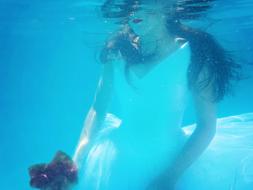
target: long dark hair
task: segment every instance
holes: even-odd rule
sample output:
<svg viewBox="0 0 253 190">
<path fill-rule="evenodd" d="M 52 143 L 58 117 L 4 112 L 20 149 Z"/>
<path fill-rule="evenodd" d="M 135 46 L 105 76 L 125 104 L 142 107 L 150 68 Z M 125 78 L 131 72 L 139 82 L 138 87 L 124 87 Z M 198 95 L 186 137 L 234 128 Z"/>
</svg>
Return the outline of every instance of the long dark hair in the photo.
<svg viewBox="0 0 253 190">
<path fill-rule="evenodd" d="M 169 33 L 174 36 L 186 39 L 189 43 L 191 50 L 191 61 L 188 67 L 187 78 L 188 76 L 188 89 L 203 90 L 208 86 L 212 86 L 213 101 L 217 102 L 223 99 L 223 97 L 231 91 L 232 81 L 236 81 L 240 79 L 240 65 L 235 62 L 229 52 L 224 49 L 211 34 L 198 29 L 195 29 L 185 25 L 180 21 L 197 19 L 205 14 L 207 9 L 211 8 L 213 0 L 178 0 L 173 9 L 175 11 L 168 11 L 167 22 L 168 27 L 167 28 Z M 128 71 L 132 64 L 143 64 L 149 57 L 144 57 L 132 41 L 136 36 L 129 27 L 127 31 L 122 30 L 118 32 L 110 39 L 101 52 L 100 58 L 102 63 L 105 63 L 116 57 L 119 53 L 126 62 L 125 69 L 126 76 L 128 77 Z M 106 18 L 119 18 L 121 23 L 128 22 L 128 17 L 129 13 L 138 9 L 136 5 L 141 4 L 140 0 L 124 0 L 120 3 L 115 3 L 114 0 L 107 0 L 102 7 L 103 16 Z M 204 77 L 199 80 L 199 75 L 204 73 Z"/>
</svg>

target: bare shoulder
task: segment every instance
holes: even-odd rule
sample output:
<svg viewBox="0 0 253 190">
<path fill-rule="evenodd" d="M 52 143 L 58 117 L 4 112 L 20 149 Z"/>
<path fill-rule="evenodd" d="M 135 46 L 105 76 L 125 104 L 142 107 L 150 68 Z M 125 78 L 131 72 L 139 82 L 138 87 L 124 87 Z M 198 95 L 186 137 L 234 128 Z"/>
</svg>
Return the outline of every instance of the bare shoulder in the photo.
<svg viewBox="0 0 253 190">
<path fill-rule="evenodd" d="M 109 60 L 106 61 L 108 62 L 102 63 L 102 65 L 103 73 L 106 74 L 113 72 L 113 69 L 114 71 L 116 65 L 119 64 L 124 61 L 123 58 L 119 57 L 114 57 Z"/>
<path fill-rule="evenodd" d="M 123 62 L 123 59 L 119 58 L 115 59 L 113 59 L 109 61 L 105 62 L 107 63 L 102 63 L 102 70 L 101 74 L 100 81 L 99 83 L 105 86 L 113 86 L 114 82 L 114 78 L 116 67 Z"/>
</svg>

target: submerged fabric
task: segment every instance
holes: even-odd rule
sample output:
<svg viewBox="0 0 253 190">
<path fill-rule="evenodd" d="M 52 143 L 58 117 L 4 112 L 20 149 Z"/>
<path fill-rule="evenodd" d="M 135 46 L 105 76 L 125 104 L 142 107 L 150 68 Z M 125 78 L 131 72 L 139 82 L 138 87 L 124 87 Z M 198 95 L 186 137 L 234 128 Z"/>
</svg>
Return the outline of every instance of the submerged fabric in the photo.
<svg viewBox="0 0 253 190">
<path fill-rule="evenodd" d="M 214 189 L 221 190 L 249 190 L 253 189 L 253 113 L 247 113 L 239 115 L 226 117 L 218 119 L 217 124 L 217 131 L 216 135 L 211 143 L 204 153 L 200 157 L 187 171 L 177 186 L 177 190 L 204 190 L 202 189 L 210 190 Z M 183 128 L 188 137 L 191 133 L 195 125 L 191 125 Z"/>
<path fill-rule="evenodd" d="M 114 74 L 113 97 L 111 102 L 102 127 L 88 151 L 88 154 L 81 166 L 79 176 L 79 184 L 75 189 L 82 190 L 144 190 L 154 177 L 156 177 L 164 168 L 168 167 L 171 161 L 180 150 L 184 144 L 192 130 L 192 127 L 182 128 L 181 123 L 188 96 L 186 71 L 190 60 L 190 51 L 189 44 L 186 43 L 153 68 L 145 75 L 140 77 L 134 72 L 130 70 L 130 85 L 125 76 L 123 62 L 114 62 Z M 248 165 L 247 156 L 250 160 L 251 153 L 248 151 L 253 147 L 252 138 L 248 137 L 247 140 L 241 142 L 240 138 L 245 137 L 247 130 L 240 130 L 238 125 L 230 120 L 226 121 L 222 120 L 221 125 L 213 142 L 201 157 L 185 174 L 180 180 L 177 186 L 177 190 L 186 190 L 190 189 L 199 190 L 219 189 L 224 190 L 228 189 L 234 185 L 241 183 L 246 187 L 251 178 L 251 170 L 243 169 L 244 176 L 247 176 L 247 183 L 241 179 L 234 180 L 236 174 L 241 176 L 241 167 L 239 163 L 244 159 Z M 248 124 L 247 121 L 239 121 L 240 125 Z M 237 152 L 236 145 L 238 141 L 239 150 Z M 244 148 L 248 142 L 248 149 Z M 240 147 L 243 143 L 245 146 Z"/>
</svg>

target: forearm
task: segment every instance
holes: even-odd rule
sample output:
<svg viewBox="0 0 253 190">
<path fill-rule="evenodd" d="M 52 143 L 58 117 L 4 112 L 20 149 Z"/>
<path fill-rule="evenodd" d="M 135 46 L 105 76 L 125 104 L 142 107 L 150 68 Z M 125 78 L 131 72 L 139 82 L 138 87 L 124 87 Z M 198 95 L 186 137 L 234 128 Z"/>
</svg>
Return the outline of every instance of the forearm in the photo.
<svg viewBox="0 0 253 190">
<path fill-rule="evenodd" d="M 73 159 L 74 161 L 78 162 L 84 154 L 84 151 L 88 145 L 89 144 L 92 142 L 96 135 L 99 129 L 104 118 L 105 113 L 99 113 L 92 107 L 91 107 L 87 115 L 85 120 L 83 129 L 77 146 L 75 152 Z"/>
<path fill-rule="evenodd" d="M 168 176 L 173 176 L 173 180 L 177 181 L 177 180 L 192 163 L 199 157 L 208 146 L 213 138 L 215 134 L 215 127 L 210 128 L 206 128 L 201 126 L 197 126 L 194 132 L 190 137 L 171 165 L 169 169 L 166 171 L 169 171 Z"/>
<path fill-rule="evenodd" d="M 93 109 L 93 107 L 92 107 L 89 112 L 89 114 L 88 114 L 84 124 L 83 134 L 82 136 L 88 139 L 89 142 L 93 140 L 97 134 L 98 132 L 101 128 L 101 126 L 105 118 L 106 113 L 105 110 L 101 111 L 96 111 L 98 110 Z"/>
</svg>

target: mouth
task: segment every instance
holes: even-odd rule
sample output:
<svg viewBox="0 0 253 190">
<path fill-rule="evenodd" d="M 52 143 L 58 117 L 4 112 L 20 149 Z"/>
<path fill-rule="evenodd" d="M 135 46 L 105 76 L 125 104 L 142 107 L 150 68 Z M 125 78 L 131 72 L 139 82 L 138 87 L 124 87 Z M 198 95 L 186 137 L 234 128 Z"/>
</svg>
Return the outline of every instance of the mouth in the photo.
<svg viewBox="0 0 253 190">
<path fill-rule="evenodd" d="M 143 19 L 137 18 L 135 19 L 133 19 L 132 22 L 136 24 L 137 24 L 143 21 Z"/>
</svg>

